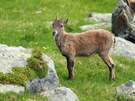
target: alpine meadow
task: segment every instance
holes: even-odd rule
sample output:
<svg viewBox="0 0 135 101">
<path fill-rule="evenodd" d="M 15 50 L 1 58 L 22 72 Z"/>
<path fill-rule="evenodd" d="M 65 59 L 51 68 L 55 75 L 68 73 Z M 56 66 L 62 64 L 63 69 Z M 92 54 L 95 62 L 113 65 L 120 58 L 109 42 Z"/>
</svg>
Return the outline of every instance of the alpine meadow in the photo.
<svg viewBox="0 0 135 101">
<path fill-rule="evenodd" d="M 109 71 L 107 65 L 103 61 L 98 55 L 94 55 L 89 57 L 79 57 L 75 58 L 74 72 L 74 76 L 75 76 L 74 80 L 67 80 L 68 74 L 67 66 L 65 57 L 62 56 L 58 48 L 55 43 L 54 38 L 52 34 L 52 23 L 55 19 L 57 12 L 60 19 L 65 14 L 65 19 L 69 19 L 68 23 L 65 26 L 65 31 L 75 33 L 75 32 L 79 33 L 84 31 L 79 27 L 83 25 L 93 24 L 94 22 L 85 19 L 90 12 L 107 13 L 112 13 L 115 7 L 119 0 L 0 0 L 0 44 L 5 44 L 9 46 L 14 46 L 16 47 L 21 46 L 25 48 L 38 48 L 43 51 L 43 53 L 49 56 L 53 60 L 55 64 L 55 68 L 60 82 L 60 86 L 64 86 L 70 88 L 78 97 L 80 101 L 124 101 L 116 98 L 116 88 L 122 84 L 130 80 L 135 81 L 135 59 L 132 59 L 121 56 L 111 55 L 111 57 L 114 61 L 115 65 L 115 79 L 116 80 L 112 81 L 108 79 Z M 11 92 L 5 93 L 0 94 L 0 101 L 47 101 L 47 98 L 42 97 L 38 94 L 32 94 L 25 92 L 21 94 L 17 94 Z M 111 32 L 111 28 L 107 28 L 106 30 Z"/>
</svg>

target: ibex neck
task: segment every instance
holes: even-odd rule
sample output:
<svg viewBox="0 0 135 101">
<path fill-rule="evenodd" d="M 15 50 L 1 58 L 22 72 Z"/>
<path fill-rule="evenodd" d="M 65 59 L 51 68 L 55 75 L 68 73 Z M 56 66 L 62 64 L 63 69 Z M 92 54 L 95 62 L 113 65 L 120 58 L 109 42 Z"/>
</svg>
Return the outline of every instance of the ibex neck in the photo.
<svg viewBox="0 0 135 101">
<path fill-rule="evenodd" d="M 61 44 L 63 38 L 62 38 L 65 32 L 64 29 L 61 29 L 55 37 L 55 41 L 57 46 L 60 48 Z"/>
</svg>

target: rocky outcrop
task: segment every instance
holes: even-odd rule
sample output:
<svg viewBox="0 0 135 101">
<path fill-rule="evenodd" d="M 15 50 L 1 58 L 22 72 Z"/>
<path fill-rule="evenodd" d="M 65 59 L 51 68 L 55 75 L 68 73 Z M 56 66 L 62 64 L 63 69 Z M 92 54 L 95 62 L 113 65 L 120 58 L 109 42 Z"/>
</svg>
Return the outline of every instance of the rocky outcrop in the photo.
<svg viewBox="0 0 135 101">
<path fill-rule="evenodd" d="M 131 101 L 135 101 L 135 82 L 134 82 L 130 80 L 131 81 L 125 82 L 127 83 L 120 85 L 122 86 L 117 87 L 116 91 L 116 95 L 119 96 L 124 96 L 126 100 L 127 99 L 131 99 Z"/>
<path fill-rule="evenodd" d="M 45 76 L 45 78 L 39 78 L 38 77 L 31 81 L 27 81 L 26 88 L 30 93 L 36 93 L 42 91 L 42 92 L 45 91 L 43 94 L 43 96 L 47 96 L 49 98 L 49 101 L 56 101 L 56 100 L 53 99 L 50 99 L 50 98 L 53 98 L 55 96 L 55 99 L 60 99 L 60 100 L 57 100 L 57 101 L 79 101 L 76 95 L 73 93 L 70 88 L 63 87 L 63 88 L 58 88 L 59 87 L 59 78 L 58 77 L 55 69 L 53 60 L 50 59 L 49 57 L 46 55 L 44 53 L 42 57 L 44 61 L 46 61 L 47 62 L 47 66 L 48 66 L 48 72 L 47 75 Z M 19 67 L 23 67 L 26 66 L 27 63 L 26 63 L 27 58 L 31 57 L 31 50 L 30 49 L 26 49 L 22 47 L 10 47 L 6 45 L 0 44 L 0 72 L 6 73 L 5 74 L 9 72 L 12 72 L 12 67 L 17 66 L 19 68 Z M 0 84 L 0 93 L 5 93 L 10 91 L 10 92 L 16 92 L 16 93 L 23 92 L 24 91 L 24 87 L 12 84 L 4 85 L 3 84 Z M 50 95 L 50 91 L 54 91 L 53 95 Z M 62 100 L 60 98 L 62 98 Z M 65 100 L 63 100 L 64 98 Z"/>
</svg>

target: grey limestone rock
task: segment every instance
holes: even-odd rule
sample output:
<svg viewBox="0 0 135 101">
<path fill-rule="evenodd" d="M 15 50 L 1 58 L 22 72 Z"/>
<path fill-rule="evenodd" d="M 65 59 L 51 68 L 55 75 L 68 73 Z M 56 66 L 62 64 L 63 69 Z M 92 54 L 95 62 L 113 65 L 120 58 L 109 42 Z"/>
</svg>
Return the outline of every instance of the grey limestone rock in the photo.
<svg viewBox="0 0 135 101">
<path fill-rule="evenodd" d="M 10 45 L 10 47 L 6 45 L 2 44 L 0 44 L 0 72 L 7 73 L 12 71 L 12 67 L 18 66 L 19 67 L 23 67 L 27 64 L 26 62 L 27 58 L 31 56 L 31 51 L 28 49 L 26 49 L 20 46 L 21 47 L 11 47 Z"/>
<path fill-rule="evenodd" d="M 49 101 L 79 101 L 78 97 L 76 96 L 70 88 L 63 87 L 59 87 L 57 88 L 43 92 L 40 94 L 43 96 L 47 96 Z"/>
<path fill-rule="evenodd" d="M 0 85 L 0 93 L 13 92 L 17 93 L 24 92 L 25 88 L 21 86 L 9 84 L 3 84 L 5 85 L 1 84 Z"/>
<path fill-rule="evenodd" d="M 111 13 L 95 13 L 93 12 L 89 14 L 87 19 L 86 17 L 85 20 L 91 20 L 89 21 L 94 22 L 94 24 L 84 25 L 79 27 L 83 30 L 89 30 L 100 29 L 104 28 L 102 29 L 111 27 Z"/>
<path fill-rule="evenodd" d="M 111 49 L 110 53 L 116 55 L 122 56 L 130 58 L 135 58 L 135 44 L 134 44 L 131 42 L 124 39 L 120 37 L 115 37 L 116 41 L 116 42 L 112 48 Z"/>
</svg>

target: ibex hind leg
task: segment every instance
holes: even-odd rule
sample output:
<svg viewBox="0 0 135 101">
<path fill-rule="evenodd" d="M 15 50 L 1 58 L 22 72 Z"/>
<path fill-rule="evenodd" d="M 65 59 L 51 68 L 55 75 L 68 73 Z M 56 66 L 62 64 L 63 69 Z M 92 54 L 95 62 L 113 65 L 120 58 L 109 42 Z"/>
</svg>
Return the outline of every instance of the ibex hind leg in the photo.
<svg viewBox="0 0 135 101">
<path fill-rule="evenodd" d="M 100 53 L 100 56 L 107 65 L 109 69 L 110 73 L 109 76 L 110 80 L 114 80 L 114 63 L 110 56 L 108 55 L 101 55 Z"/>
</svg>

